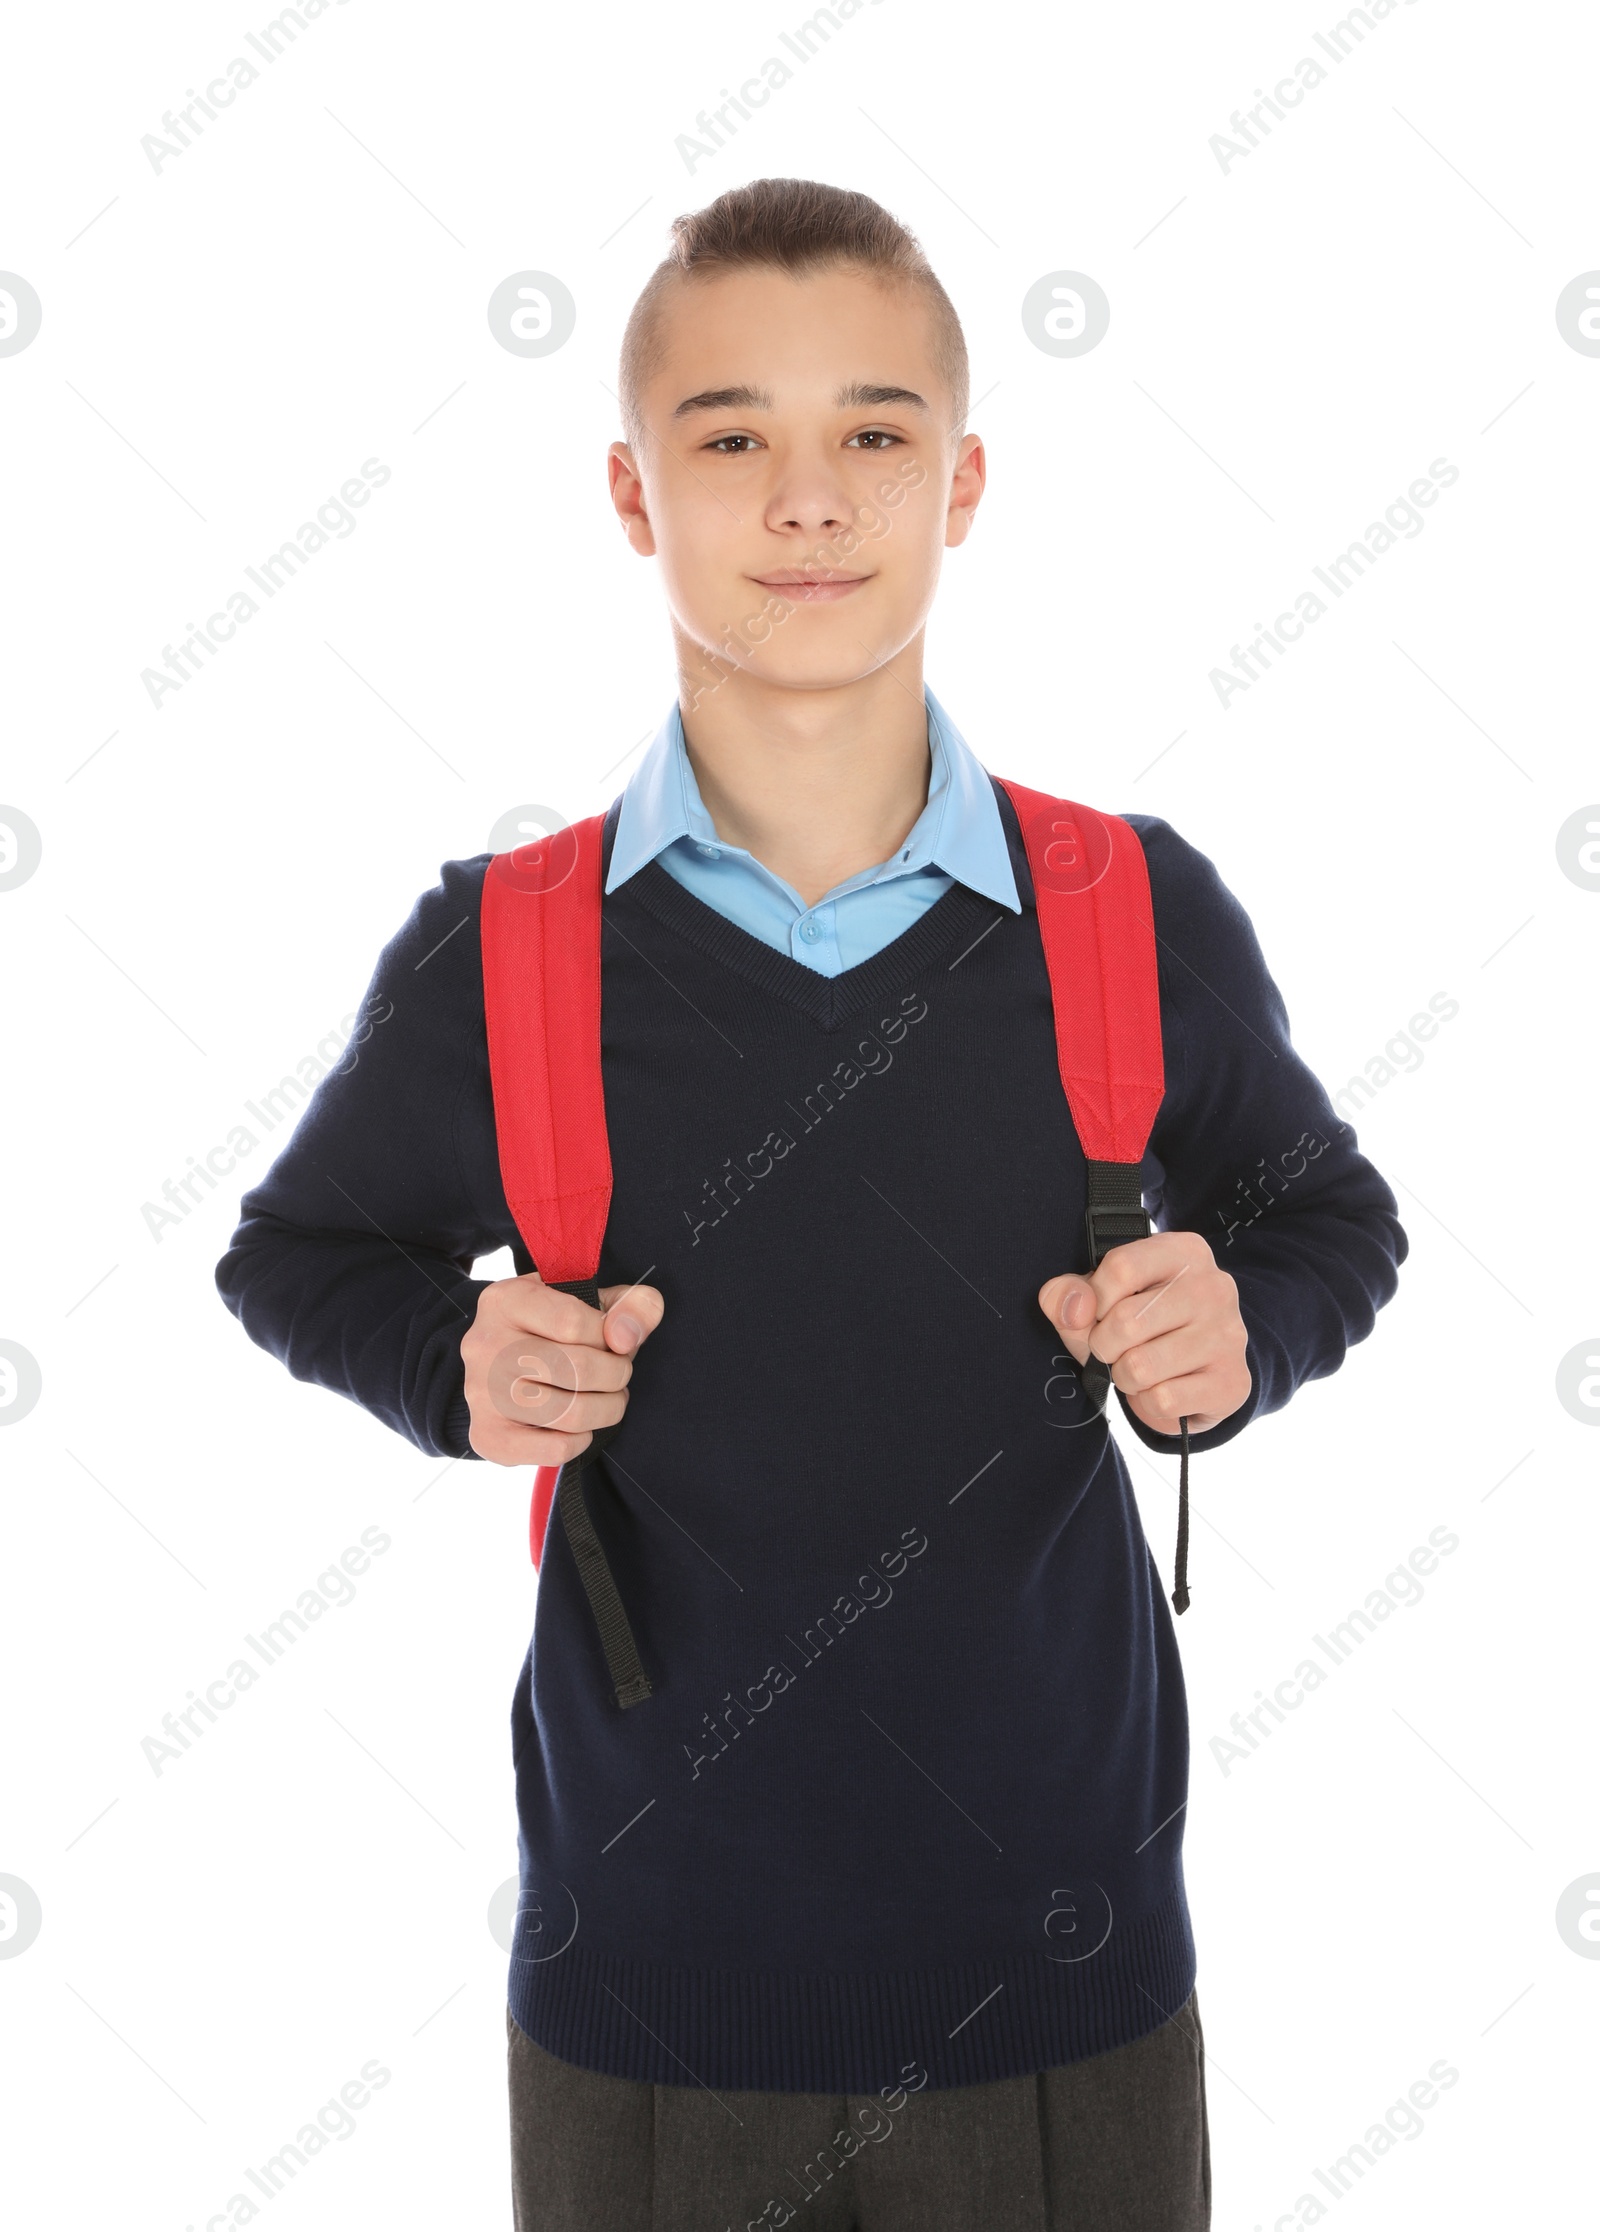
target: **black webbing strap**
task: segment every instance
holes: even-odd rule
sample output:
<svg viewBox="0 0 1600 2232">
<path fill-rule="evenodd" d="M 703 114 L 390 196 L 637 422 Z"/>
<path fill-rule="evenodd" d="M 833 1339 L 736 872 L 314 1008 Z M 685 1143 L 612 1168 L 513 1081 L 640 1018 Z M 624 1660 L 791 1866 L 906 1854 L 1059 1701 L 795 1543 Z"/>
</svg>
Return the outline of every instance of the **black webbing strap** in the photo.
<svg viewBox="0 0 1600 2232">
<path fill-rule="evenodd" d="M 1186 1415 L 1180 1421 L 1179 1510 L 1172 1601 L 1176 1612 L 1180 1614 L 1188 1609 L 1190 1601 L 1187 1574 L 1189 1531 L 1189 1422 Z"/>
<path fill-rule="evenodd" d="M 1151 1235 L 1152 1225 L 1143 1204 L 1138 1165 L 1088 1160 L 1086 1226 L 1091 1274 L 1113 1246 Z M 1178 1525 L 1172 1602 L 1177 1613 L 1187 1611 L 1190 1601 L 1187 1574 L 1189 1531 L 1189 1422 L 1186 1416 L 1179 1421 L 1180 1457 Z M 1108 1366 L 1092 1356 L 1080 1369 L 1083 1390 L 1093 1406 L 1103 1413 L 1109 1399 L 1111 1383 Z"/>
<path fill-rule="evenodd" d="M 626 1709 L 650 1697 L 653 1685 L 643 1669 L 636 1642 L 606 1555 L 594 1526 L 581 1477 L 583 1469 L 615 1435 L 616 1426 L 596 1429 L 584 1449 L 560 1467 L 557 1502 L 565 1533 L 592 1610 L 619 1707 Z M 603 1308 L 596 1279 L 548 1283 L 596 1308 Z"/>
</svg>

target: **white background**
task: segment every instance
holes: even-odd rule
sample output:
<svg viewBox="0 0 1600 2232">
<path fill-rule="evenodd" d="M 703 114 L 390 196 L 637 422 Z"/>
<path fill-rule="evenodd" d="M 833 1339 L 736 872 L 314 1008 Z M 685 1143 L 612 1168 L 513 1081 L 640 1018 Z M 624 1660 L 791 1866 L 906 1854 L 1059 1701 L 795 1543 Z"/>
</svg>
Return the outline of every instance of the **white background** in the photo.
<svg viewBox="0 0 1600 2232">
<path fill-rule="evenodd" d="M 1557 1934 L 1557 1897 L 1599 1865 L 1591 1694 L 1597 1433 L 1556 1399 L 1559 1361 L 1600 1334 L 1593 1180 L 1597 894 L 1561 871 L 1556 831 L 1600 795 L 1594 684 L 1597 359 L 1557 332 L 1557 294 L 1600 263 L 1593 16 L 1577 7 L 1402 4 L 1337 68 L 1312 40 L 1340 11 L 1263 5 L 1050 11 L 871 4 L 692 175 L 675 141 L 805 20 L 803 8 L 538 10 L 348 0 L 157 172 L 139 144 L 268 19 L 228 6 L 26 11 L 8 33 L 0 257 L 43 301 L 39 338 L 1 363 L 8 677 L 1 797 L 42 831 L 41 868 L 0 900 L 8 1101 L 0 1334 L 38 1359 L 43 1396 L 3 1437 L 5 1741 L 0 1869 L 37 1893 L 43 1929 L 0 1973 L 6 2179 L 29 2226 L 199 2227 L 369 2059 L 392 2078 L 284 2196 L 275 2223 L 508 2225 L 502 1954 L 485 1915 L 516 1864 L 507 1712 L 532 1613 L 524 1474 L 431 1460 L 252 1347 L 214 1293 L 212 1270 L 273 1139 L 156 1240 L 143 1211 L 357 1005 L 380 947 L 436 873 L 527 800 L 576 818 L 608 803 L 671 699 L 668 641 L 651 569 L 628 553 L 603 496 L 619 333 L 674 215 L 753 175 L 808 175 L 870 191 L 915 228 L 964 317 L 992 482 L 974 537 L 949 560 L 929 639 L 929 682 L 992 770 L 1173 823 L 1211 856 L 1252 915 L 1307 1059 L 1337 1089 L 1442 992 L 1460 1011 L 1359 1113 L 1360 1142 L 1395 1185 L 1413 1246 L 1398 1298 L 1342 1371 L 1195 1468 L 1194 1608 L 1180 1624 L 1196 1747 L 1186 1849 L 1208 2043 L 1218 2228 L 1301 2223 L 1300 2194 L 1365 2227 L 1576 2223 L 1600 1968 Z M 158 711 L 139 677 L 371 456 L 392 469 L 357 521 Z M 158 1778 L 140 1744 L 371 1525 L 393 1545 L 279 1666 Z M 1207 676 L 1440 457 L 1460 478 L 1271 673 L 1223 708 Z M 1225 1775 L 1209 1745 L 1439 1526 L 1460 1546 L 1286 1724 Z M 578 302 L 573 339 L 539 360 L 498 347 L 484 313 L 498 281 L 528 267 L 559 275 Z M 1075 360 L 1033 346 L 1018 311 L 1035 279 L 1085 271 L 1113 305 L 1106 340 Z M 1340 2203 L 1313 2180 L 1441 2058 L 1460 2079 Z M 1329 78 L 1226 172 L 1207 142 L 1309 54 Z M 1163 1570 L 1175 1520 L 1170 1467 L 1129 1459 Z"/>
</svg>

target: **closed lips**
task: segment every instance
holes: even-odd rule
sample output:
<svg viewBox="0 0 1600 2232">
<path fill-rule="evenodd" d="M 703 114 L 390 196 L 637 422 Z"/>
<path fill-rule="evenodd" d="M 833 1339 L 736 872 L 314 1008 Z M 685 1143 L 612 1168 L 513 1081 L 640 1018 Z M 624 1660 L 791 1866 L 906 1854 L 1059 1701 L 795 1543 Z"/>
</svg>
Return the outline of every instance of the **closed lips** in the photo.
<svg viewBox="0 0 1600 2232">
<path fill-rule="evenodd" d="M 835 601 L 848 595 L 872 577 L 840 575 L 821 577 L 799 574 L 780 574 L 755 578 L 758 584 L 796 602 Z"/>
</svg>

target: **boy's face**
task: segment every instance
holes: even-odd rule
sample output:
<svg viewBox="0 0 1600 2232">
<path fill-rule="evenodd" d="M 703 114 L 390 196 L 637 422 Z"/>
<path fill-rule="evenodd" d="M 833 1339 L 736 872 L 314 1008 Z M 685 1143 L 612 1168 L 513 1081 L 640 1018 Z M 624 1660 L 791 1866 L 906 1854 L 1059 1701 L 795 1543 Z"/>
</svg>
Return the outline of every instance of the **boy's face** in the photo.
<svg viewBox="0 0 1600 2232">
<path fill-rule="evenodd" d="M 675 284 L 659 309 L 659 359 L 639 397 L 647 431 L 640 457 L 620 442 L 609 452 L 613 501 L 636 551 L 659 558 L 690 696 L 726 678 L 730 667 L 778 688 L 823 689 L 848 685 L 895 656 L 921 630 L 936 588 L 943 549 L 964 539 L 983 488 L 984 460 L 978 437 L 951 433 L 952 397 L 935 364 L 932 314 L 923 294 L 853 266 L 798 276 L 771 269 L 732 270 Z"/>
</svg>

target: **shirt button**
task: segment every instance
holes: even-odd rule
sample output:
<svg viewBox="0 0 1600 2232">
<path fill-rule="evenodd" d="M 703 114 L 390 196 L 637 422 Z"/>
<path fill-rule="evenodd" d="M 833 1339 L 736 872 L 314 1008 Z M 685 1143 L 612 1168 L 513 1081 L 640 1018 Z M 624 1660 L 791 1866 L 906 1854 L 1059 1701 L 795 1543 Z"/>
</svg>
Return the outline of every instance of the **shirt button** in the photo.
<svg viewBox="0 0 1600 2232">
<path fill-rule="evenodd" d="M 801 924 L 801 935 L 809 942 L 814 942 L 821 934 L 819 928 L 814 919 L 806 918 Z"/>
<path fill-rule="evenodd" d="M 720 857 L 719 849 L 714 845 L 702 842 L 697 845 L 698 850 L 704 857 L 715 859 Z"/>
</svg>

